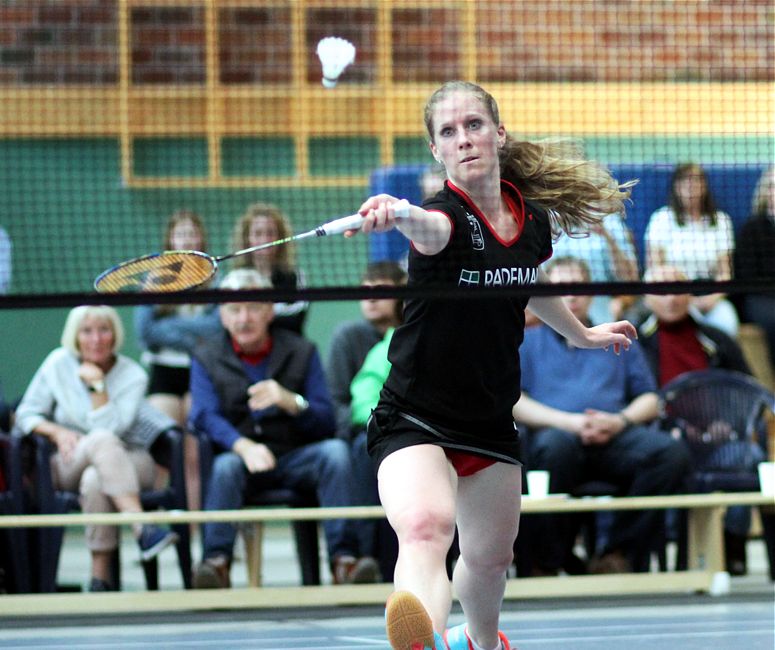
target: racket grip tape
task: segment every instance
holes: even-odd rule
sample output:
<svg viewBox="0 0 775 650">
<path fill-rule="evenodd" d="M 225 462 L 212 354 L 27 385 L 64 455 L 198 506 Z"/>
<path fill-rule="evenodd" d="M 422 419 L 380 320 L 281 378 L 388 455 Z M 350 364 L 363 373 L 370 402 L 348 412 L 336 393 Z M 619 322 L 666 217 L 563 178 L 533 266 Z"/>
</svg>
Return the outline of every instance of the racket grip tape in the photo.
<svg viewBox="0 0 775 650">
<path fill-rule="evenodd" d="M 358 230 L 365 219 L 359 214 L 355 214 L 330 221 L 321 225 L 315 231 L 316 236 L 325 236 L 343 233 L 348 230 Z M 394 216 L 399 219 L 408 218 L 410 213 L 410 204 L 405 198 L 393 204 Z"/>
</svg>

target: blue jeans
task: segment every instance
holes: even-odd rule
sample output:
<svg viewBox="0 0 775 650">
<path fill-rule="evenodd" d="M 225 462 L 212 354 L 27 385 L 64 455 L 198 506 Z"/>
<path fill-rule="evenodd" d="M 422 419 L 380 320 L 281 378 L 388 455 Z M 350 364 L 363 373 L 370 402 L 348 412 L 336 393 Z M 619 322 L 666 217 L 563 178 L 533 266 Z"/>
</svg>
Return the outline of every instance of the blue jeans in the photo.
<svg viewBox="0 0 775 650">
<path fill-rule="evenodd" d="M 250 474 L 239 456 L 232 452 L 223 452 L 215 457 L 204 505 L 205 511 L 239 509 L 244 505 L 245 497 L 250 491 L 276 487 L 298 488 L 316 492 L 321 507 L 343 507 L 357 504 L 359 486 L 352 469 L 352 458 L 348 444 L 340 439 L 327 439 L 297 448 L 277 458 L 277 466 L 269 472 Z M 343 554 L 358 556 L 357 526 L 343 519 L 325 520 L 323 526 L 330 560 Z M 204 558 L 223 555 L 231 558 L 237 531 L 235 525 L 230 523 L 208 523 L 203 525 Z"/>
<path fill-rule="evenodd" d="M 601 480 L 615 484 L 626 496 L 667 495 L 681 492 L 690 468 L 689 453 L 683 443 L 652 427 L 635 425 L 624 430 L 605 445 L 582 445 L 580 439 L 573 434 L 556 428 L 547 428 L 529 433 L 527 469 L 540 469 L 551 471 L 551 493 L 570 493 L 577 485 L 590 480 Z M 629 556 L 635 570 L 647 570 L 651 540 L 663 524 L 663 512 L 653 511 L 621 511 L 614 513 L 605 551 L 622 550 Z M 538 567 L 553 571 L 562 567 L 573 546 L 575 527 L 573 517 L 568 515 L 540 515 L 535 517 L 532 552 Z"/>
<path fill-rule="evenodd" d="M 365 430 L 355 436 L 352 441 L 353 470 L 356 481 L 360 488 L 355 505 L 362 505 L 367 506 L 380 504 L 375 471 L 373 463 L 367 451 L 367 438 Z M 355 533 L 358 537 L 358 541 L 361 555 L 370 556 L 377 556 L 376 540 L 377 536 L 378 520 L 374 519 L 352 521 L 356 528 Z"/>
</svg>

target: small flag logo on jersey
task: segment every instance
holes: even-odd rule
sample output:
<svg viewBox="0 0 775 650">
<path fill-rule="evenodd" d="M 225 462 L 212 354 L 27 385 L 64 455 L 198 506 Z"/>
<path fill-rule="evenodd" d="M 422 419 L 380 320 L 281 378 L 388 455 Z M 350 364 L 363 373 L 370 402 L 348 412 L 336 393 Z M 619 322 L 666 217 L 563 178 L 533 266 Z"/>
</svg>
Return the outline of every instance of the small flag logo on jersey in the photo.
<svg viewBox="0 0 775 650">
<path fill-rule="evenodd" d="M 458 286 L 478 286 L 480 281 L 480 272 L 477 270 L 472 270 L 462 269 L 461 272 L 458 284 Z"/>
</svg>

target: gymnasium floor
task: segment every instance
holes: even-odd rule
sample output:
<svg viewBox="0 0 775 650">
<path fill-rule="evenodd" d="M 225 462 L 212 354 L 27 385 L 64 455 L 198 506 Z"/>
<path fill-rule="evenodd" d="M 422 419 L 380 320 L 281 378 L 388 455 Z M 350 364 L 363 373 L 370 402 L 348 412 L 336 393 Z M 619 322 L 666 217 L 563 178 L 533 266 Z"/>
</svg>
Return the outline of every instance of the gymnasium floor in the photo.
<svg viewBox="0 0 775 650">
<path fill-rule="evenodd" d="M 599 600 L 594 602 L 562 601 L 551 603 L 508 604 L 502 618 L 502 628 L 521 650 L 611 650 L 625 648 L 631 650 L 661 648 L 672 650 L 771 650 L 775 645 L 772 598 L 736 597 L 720 599 L 700 598 L 671 599 Z M 11 649 L 52 648 L 122 649 L 127 648 L 249 648 L 260 650 L 323 648 L 329 650 L 386 649 L 381 612 L 369 607 L 332 611 L 326 610 L 220 613 L 185 615 L 127 616 L 91 621 L 84 617 L 56 620 L 1 621 L 0 647 Z M 451 620 L 458 622 L 461 615 L 456 611 Z"/>
<path fill-rule="evenodd" d="M 668 650 L 772 650 L 775 646 L 775 613 L 773 585 L 767 579 L 762 543 L 749 543 L 749 576 L 733 579 L 731 593 L 722 597 L 699 595 L 644 597 L 512 601 L 505 604 L 501 627 L 520 650 L 620 650 L 659 649 Z M 48 618 L 41 614 L 20 618 L 3 617 L 0 597 L 0 648 L 84 648 L 89 650 L 135 648 L 167 648 L 289 650 L 320 648 L 329 650 L 386 649 L 381 607 L 327 608 L 181 613 L 167 613 L 100 616 L 96 621 L 89 615 Z M 293 547 L 285 529 L 279 527 L 268 536 L 266 549 L 266 584 L 297 584 Z M 79 580 L 86 570 L 78 531 L 71 531 L 60 564 L 60 583 Z M 124 589 L 132 590 L 144 588 L 129 547 L 124 555 Z M 173 552 L 163 556 L 161 582 L 164 589 L 178 588 Z M 243 583 L 244 567 L 235 566 L 232 572 L 237 587 Z M 460 609 L 454 607 L 451 622 L 461 622 Z"/>
</svg>

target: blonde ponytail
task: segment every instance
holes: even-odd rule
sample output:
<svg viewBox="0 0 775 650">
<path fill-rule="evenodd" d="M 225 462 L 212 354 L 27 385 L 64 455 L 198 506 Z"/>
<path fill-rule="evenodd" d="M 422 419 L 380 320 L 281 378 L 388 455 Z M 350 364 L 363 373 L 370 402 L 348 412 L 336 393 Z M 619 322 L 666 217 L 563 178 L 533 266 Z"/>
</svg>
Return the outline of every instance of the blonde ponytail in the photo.
<svg viewBox="0 0 775 650">
<path fill-rule="evenodd" d="M 504 146 L 500 151 L 501 177 L 517 186 L 525 198 L 536 203 L 548 211 L 552 217 L 555 234 L 560 229 L 570 235 L 583 233 L 598 223 L 608 214 L 625 213 L 625 204 L 637 180 L 631 180 L 622 184 L 612 177 L 609 171 L 597 162 L 586 159 L 581 144 L 573 139 L 548 138 L 540 141 L 518 141 L 508 135 Z"/>
</svg>

